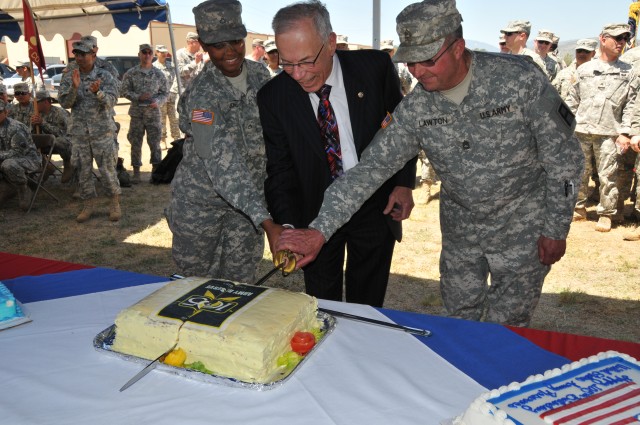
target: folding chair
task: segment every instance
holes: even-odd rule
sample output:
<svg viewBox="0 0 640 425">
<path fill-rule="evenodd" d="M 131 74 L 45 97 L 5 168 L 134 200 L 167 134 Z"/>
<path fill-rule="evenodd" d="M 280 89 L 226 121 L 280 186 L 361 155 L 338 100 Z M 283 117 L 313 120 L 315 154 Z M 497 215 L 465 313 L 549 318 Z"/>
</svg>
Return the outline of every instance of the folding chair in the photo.
<svg viewBox="0 0 640 425">
<path fill-rule="evenodd" d="M 47 134 L 33 134 L 32 138 L 36 147 L 40 152 L 43 158 L 41 166 L 38 170 L 27 175 L 28 178 L 36 187 L 33 193 L 27 213 L 28 214 L 31 210 L 40 189 L 44 190 L 46 193 L 59 203 L 59 199 L 43 186 L 44 181 L 48 166 L 50 165 L 59 170 L 51 161 L 51 157 L 55 146 L 55 136 Z"/>
</svg>

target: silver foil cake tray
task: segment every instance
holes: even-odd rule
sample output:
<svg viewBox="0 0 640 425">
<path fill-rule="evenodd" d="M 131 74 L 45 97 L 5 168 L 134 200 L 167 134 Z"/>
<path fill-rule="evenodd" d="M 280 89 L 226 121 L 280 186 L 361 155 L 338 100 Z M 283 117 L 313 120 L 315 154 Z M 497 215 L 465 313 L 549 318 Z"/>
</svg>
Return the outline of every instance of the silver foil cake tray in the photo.
<svg viewBox="0 0 640 425">
<path fill-rule="evenodd" d="M 325 339 L 332 332 L 336 325 L 336 321 L 334 317 L 324 312 L 318 312 L 318 316 L 323 334 L 320 340 L 315 345 L 310 352 L 306 354 L 298 364 L 293 368 L 280 367 L 266 382 L 249 382 L 240 380 L 233 378 L 207 373 L 196 370 L 168 365 L 164 363 L 159 363 L 156 369 L 165 372 L 202 382 L 245 388 L 261 391 L 273 389 L 285 383 L 293 373 L 305 364 Z M 133 362 L 146 366 L 151 360 L 115 351 L 112 347 L 115 336 L 115 325 L 112 325 L 96 335 L 93 341 L 94 348 L 98 351 L 114 357 Z"/>
</svg>

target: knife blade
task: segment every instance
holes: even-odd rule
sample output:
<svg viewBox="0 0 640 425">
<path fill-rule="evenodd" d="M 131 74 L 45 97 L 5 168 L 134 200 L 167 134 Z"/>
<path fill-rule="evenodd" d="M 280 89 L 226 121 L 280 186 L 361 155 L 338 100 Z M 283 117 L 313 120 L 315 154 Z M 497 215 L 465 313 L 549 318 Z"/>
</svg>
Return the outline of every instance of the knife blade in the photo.
<svg viewBox="0 0 640 425">
<path fill-rule="evenodd" d="M 159 356 L 148 364 L 139 372 L 130 379 L 121 387 L 119 391 L 121 392 L 127 389 L 149 373 L 150 372 L 155 369 L 161 359 L 162 359 L 171 352 L 175 348 L 177 344 L 174 344 L 171 348 Z"/>
<path fill-rule="evenodd" d="M 318 310 L 334 316 L 349 319 L 366 323 L 390 328 L 403 331 L 409 333 L 420 336 L 431 336 L 432 332 L 428 330 L 416 328 L 405 326 L 370 318 L 354 315 L 349 313 L 341 312 L 324 308 L 319 307 Z"/>
</svg>

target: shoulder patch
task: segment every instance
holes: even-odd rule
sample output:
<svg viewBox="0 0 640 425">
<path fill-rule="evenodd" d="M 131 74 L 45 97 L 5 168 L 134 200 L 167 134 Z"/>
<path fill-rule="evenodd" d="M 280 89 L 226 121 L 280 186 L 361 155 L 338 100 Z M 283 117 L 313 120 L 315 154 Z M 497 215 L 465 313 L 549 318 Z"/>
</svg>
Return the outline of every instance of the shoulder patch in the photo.
<svg viewBox="0 0 640 425">
<path fill-rule="evenodd" d="M 383 120 L 381 124 L 381 128 L 386 128 L 392 121 L 392 116 L 388 111 L 387 114 Z"/>
<path fill-rule="evenodd" d="M 212 125 L 214 121 L 214 113 L 211 111 L 199 109 L 195 109 L 197 110 L 192 110 L 191 122 L 203 124 L 208 125 Z"/>
<path fill-rule="evenodd" d="M 557 112 L 562 119 L 569 127 L 573 126 L 575 121 L 575 117 L 574 115 L 569 108 L 564 102 L 561 102 L 557 110 Z"/>
</svg>

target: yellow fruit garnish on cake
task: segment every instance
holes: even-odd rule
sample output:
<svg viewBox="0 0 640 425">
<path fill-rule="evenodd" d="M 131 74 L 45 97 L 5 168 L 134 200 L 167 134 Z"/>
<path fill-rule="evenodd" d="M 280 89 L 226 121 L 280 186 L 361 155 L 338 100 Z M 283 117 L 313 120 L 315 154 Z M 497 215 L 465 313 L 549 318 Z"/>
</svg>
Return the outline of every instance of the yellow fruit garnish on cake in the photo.
<svg viewBox="0 0 640 425">
<path fill-rule="evenodd" d="M 182 348 L 178 348 L 168 353 L 164 360 L 164 363 L 172 366 L 181 367 L 183 366 L 186 360 L 186 353 Z"/>
</svg>

